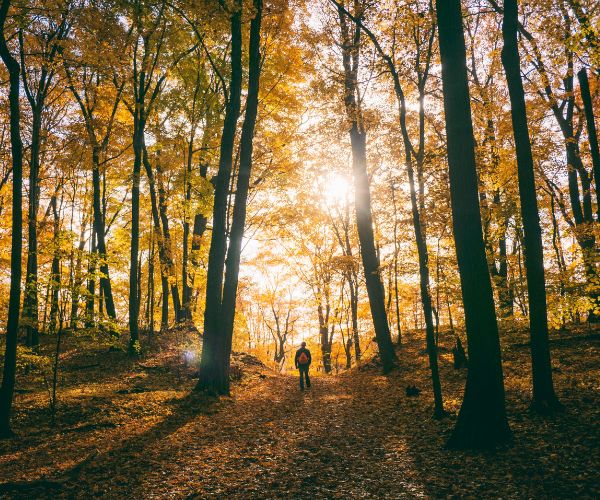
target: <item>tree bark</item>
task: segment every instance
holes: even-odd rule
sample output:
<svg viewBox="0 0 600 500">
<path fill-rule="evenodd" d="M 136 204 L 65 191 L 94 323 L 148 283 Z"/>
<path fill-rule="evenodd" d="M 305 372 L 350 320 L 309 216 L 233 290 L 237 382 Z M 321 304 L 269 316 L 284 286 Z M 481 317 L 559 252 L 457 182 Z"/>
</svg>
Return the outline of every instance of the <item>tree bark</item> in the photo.
<svg viewBox="0 0 600 500">
<path fill-rule="evenodd" d="M 600 221 L 600 152 L 593 110 L 592 99 L 586 69 L 582 68 L 577 75 L 579 80 L 582 100 L 584 105 L 590 150 L 592 160 L 597 206 L 597 220 Z"/>
<path fill-rule="evenodd" d="M 20 70 L 19 64 L 11 54 L 6 44 L 5 24 L 11 0 L 2 0 L 0 7 L 0 56 L 9 73 L 9 91 L 10 131 L 13 177 L 12 198 L 11 272 L 5 352 L 2 382 L 0 389 L 0 438 L 12 436 L 10 421 L 15 385 L 18 330 L 19 324 L 21 279 L 22 235 L 22 185 L 23 151 L 20 130 L 20 111 L 19 104 Z"/>
<path fill-rule="evenodd" d="M 504 0 L 504 16 L 502 28 L 504 45 L 501 56 L 506 76 L 511 105 L 511 114 L 517 159 L 520 201 L 524 233 L 524 251 L 529 301 L 533 391 L 532 409 L 544 413 L 555 410 L 561 406 L 554 391 L 548 337 L 547 310 L 543 253 L 543 245 L 536 194 L 533 158 L 527 120 L 525 95 L 521 78 L 520 63 L 517 41 L 518 6 L 516 0 Z"/>
<path fill-rule="evenodd" d="M 97 257 L 98 257 L 101 276 L 100 279 L 100 287 L 102 290 L 107 312 L 110 322 L 110 331 L 113 336 L 118 336 L 116 329 L 116 310 L 112 290 L 108 261 L 106 242 L 105 214 L 102 209 L 101 200 L 102 189 L 100 175 L 100 148 L 95 145 L 92 151 L 92 173 L 93 195 L 93 226 L 96 242 Z"/>
<path fill-rule="evenodd" d="M 26 335 L 26 345 L 30 347 L 37 347 L 39 343 L 38 308 L 38 273 L 37 216 L 39 204 L 39 158 L 41 123 L 41 113 L 36 105 L 32 102 L 32 124 L 30 154 L 31 154 L 29 176 L 28 231 L 27 239 L 28 243 L 25 285 L 22 318 L 22 326 Z"/>
<path fill-rule="evenodd" d="M 262 0 L 254 0 L 255 14 L 250 27 L 249 66 L 248 88 L 245 114 L 240 141 L 240 160 L 234 202 L 232 221 L 229 238 L 229 245 L 227 253 L 221 310 L 222 337 L 224 344 L 222 363 L 227 375 L 226 380 L 228 385 L 229 379 L 229 362 L 232 344 L 242 243 L 246 220 L 248 195 L 252 165 L 253 141 L 257 117 L 261 67 L 260 42 L 262 15 Z"/>
<path fill-rule="evenodd" d="M 169 317 L 169 305 L 168 298 L 170 289 L 172 298 L 175 317 L 177 321 L 180 307 L 179 292 L 174 274 L 175 268 L 171 255 L 171 245 L 165 192 L 162 180 L 162 171 L 160 166 L 160 162 L 157 162 L 157 178 L 154 177 L 153 171 L 148 156 L 146 147 L 144 145 L 143 158 L 143 164 L 148 178 L 151 203 L 151 210 L 154 227 L 154 236 L 157 240 L 158 244 L 161 278 L 161 284 L 163 296 L 161 319 L 161 331 L 168 329 Z"/>
<path fill-rule="evenodd" d="M 346 21 L 346 14 L 342 8 L 338 7 L 338 11 L 342 35 L 342 51 L 344 71 L 344 103 L 350 127 L 349 133 L 351 142 L 352 160 L 355 194 L 355 207 L 359 240 L 367 290 L 376 339 L 384 373 L 391 371 L 394 367 L 397 360 L 392 341 L 385 306 L 385 295 L 380 273 L 380 264 L 377 254 L 374 237 L 370 190 L 367 168 L 366 131 L 362 122 L 361 110 L 357 101 L 357 76 L 359 57 L 360 27 L 356 26 L 352 36 Z"/>
<path fill-rule="evenodd" d="M 189 140 L 188 145 L 186 163 L 184 174 L 185 182 L 185 202 L 183 228 L 182 272 L 182 297 L 181 312 L 180 316 L 181 320 L 191 320 L 191 304 L 192 288 L 189 282 L 189 272 L 188 267 L 189 253 L 188 249 L 189 245 L 189 235 L 190 231 L 189 214 L 191 198 L 192 184 L 192 171 L 193 149 L 195 130 L 194 126 Z"/>
<path fill-rule="evenodd" d="M 172 250 L 172 242 L 169 227 L 169 222 L 167 208 L 167 199 L 164 184 L 162 166 L 159 160 L 157 163 L 157 173 L 158 203 L 159 212 L 162 225 L 162 241 L 164 254 L 163 259 L 167 269 L 168 280 L 169 280 L 175 318 L 176 322 L 181 321 L 181 304 L 179 290 L 176 278 L 176 273 Z"/>
<path fill-rule="evenodd" d="M 136 113 L 134 117 L 134 135 L 133 139 L 134 159 L 132 178 L 131 209 L 131 243 L 130 262 L 129 285 L 129 328 L 130 332 L 129 349 L 129 354 L 137 354 L 139 351 L 139 327 L 138 323 L 139 311 L 138 292 L 139 238 L 140 216 L 140 184 L 144 139 L 143 135 L 145 127 L 144 107 L 143 94 L 136 103 Z M 141 78 L 142 82 L 145 80 Z"/>
<path fill-rule="evenodd" d="M 60 220 L 58 208 L 58 194 L 56 191 L 51 198 L 51 207 L 53 215 L 53 256 L 51 265 L 50 288 L 50 298 L 51 302 L 49 320 L 49 333 L 53 334 L 57 332 L 59 307 L 59 296 L 61 283 L 60 266 L 61 251 L 60 246 Z"/>
<path fill-rule="evenodd" d="M 469 367 L 464 397 L 455 427 L 447 444 L 450 448 L 490 448 L 508 441 L 511 435 L 506 417 L 503 379 L 498 331 L 491 283 L 488 271 L 481 224 L 474 146 L 474 140 L 466 66 L 466 53 L 460 0 L 437 0 L 436 5 L 438 23 L 448 152 L 449 174 L 454 235 L 464 305 L 469 357 Z"/>
<path fill-rule="evenodd" d="M 93 328 L 95 320 L 94 316 L 95 304 L 95 287 L 96 261 L 97 257 L 96 248 L 96 235 L 95 230 L 92 230 L 90 245 L 90 250 L 88 256 L 88 277 L 87 284 L 86 307 L 86 311 L 85 328 Z"/>
<path fill-rule="evenodd" d="M 209 253 L 207 276 L 203 344 L 199 378 L 196 389 L 217 394 L 227 394 L 229 383 L 226 379 L 228 370 L 223 367 L 223 349 L 225 345 L 221 336 L 220 314 L 222 298 L 223 274 L 225 263 L 227 244 L 227 217 L 228 193 L 233 164 L 233 153 L 236 131 L 241 105 L 242 69 L 242 47 L 241 2 L 237 1 L 234 5 L 235 9 L 231 16 L 231 76 L 220 148 L 219 168 L 215 184 L 213 214 L 213 228 Z"/>
</svg>

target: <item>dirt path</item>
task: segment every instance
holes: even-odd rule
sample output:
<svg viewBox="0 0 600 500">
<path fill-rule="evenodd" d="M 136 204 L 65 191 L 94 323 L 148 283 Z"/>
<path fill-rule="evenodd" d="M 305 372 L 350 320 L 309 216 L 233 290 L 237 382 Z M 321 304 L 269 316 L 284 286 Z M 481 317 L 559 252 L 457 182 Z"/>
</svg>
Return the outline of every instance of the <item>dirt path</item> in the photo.
<svg viewBox="0 0 600 500">
<path fill-rule="evenodd" d="M 528 412 L 530 398 L 527 350 L 517 349 L 505 352 L 508 418 L 515 436 L 514 445 L 491 453 L 464 453 L 444 449 L 444 443 L 454 423 L 463 392 L 465 371 L 453 370 L 448 356 L 442 355 L 441 366 L 445 405 L 451 416 L 441 421 L 432 420 L 432 401 L 425 353 L 419 343 L 402 348 L 400 369 L 383 377 L 378 368 L 369 366 L 337 376 L 312 376 L 313 388 L 301 393 L 295 376 L 278 375 L 262 366 L 247 365 L 241 382 L 235 383 L 232 397 L 214 400 L 193 392 L 194 376 L 156 358 L 149 358 L 138 364 L 117 353 L 93 358 L 101 364 L 93 371 L 75 370 L 65 382 L 61 397 L 60 425 L 49 429 L 43 394 L 24 395 L 18 402 L 17 438 L 0 443 L 0 497 L 19 498 L 249 498 L 400 498 L 494 497 L 513 498 L 600 498 L 600 479 L 597 468 L 600 447 L 599 346 L 590 342 L 576 346 L 563 345 L 555 355 L 557 389 L 567 411 L 547 419 Z M 422 391 L 418 397 L 406 397 L 405 386 L 416 383 Z M 83 366 L 90 361 L 77 360 L 73 366 Z"/>
<path fill-rule="evenodd" d="M 309 495 L 316 497 L 374 497 L 423 496 L 424 492 L 416 479 L 417 473 L 403 451 L 407 446 L 398 435 L 393 414 L 384 415 L 380 405 L 376 409 L 372 390 L 367 397 L 355 383 L 350 385 L 345 377 L 314 377 L 312 389 L 300 393 L 295 377 L 271 377 L 253 390 L 240 391 L 231 399 L 218 402 L 205 414 L 189 419 L 176 413 L 147 432 L 132 439 L 95 460 L 82 475 L 81 480 L 71 493 L 84 488 L 99 494 L 154 498 L 195 495 L 200 498 L 213 495 L 225 498 L 236 498 Z M 179 402 L 179 407 L 199 405 L 192 398 Z M 107 477 L 107 469 L 115 472 Z M 387 384 L 387 379 L 381 378 L 382 383 Z"/>
</svg>

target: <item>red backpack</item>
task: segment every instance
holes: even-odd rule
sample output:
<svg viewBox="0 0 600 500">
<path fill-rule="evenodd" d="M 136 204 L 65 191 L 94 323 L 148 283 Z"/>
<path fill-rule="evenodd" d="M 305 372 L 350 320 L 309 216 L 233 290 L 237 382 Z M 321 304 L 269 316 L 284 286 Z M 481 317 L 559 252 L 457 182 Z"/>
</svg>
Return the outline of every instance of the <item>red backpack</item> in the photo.
<svg viewBox="0 0 600 500">
<path fill-rule="evenodd" d="M 305 351 L 302 351 L 298 359 L 298 364 L 303 365 L 304 365 L 308 364 L 309 360 L 309 359 Z"/>
</svg>

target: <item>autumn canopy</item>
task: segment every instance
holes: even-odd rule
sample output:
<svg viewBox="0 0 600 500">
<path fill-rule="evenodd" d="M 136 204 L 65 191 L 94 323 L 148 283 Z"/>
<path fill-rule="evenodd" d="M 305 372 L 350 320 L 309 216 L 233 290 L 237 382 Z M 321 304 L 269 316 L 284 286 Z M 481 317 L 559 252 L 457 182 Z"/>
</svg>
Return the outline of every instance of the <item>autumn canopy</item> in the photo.
<svg viewBox="0 0 600 500">
<path fill-rule="evenodd" d="M 595 496 L 592 444 L 585 425 L 600 416 L 598 389 L 600 186 L 600 7 L 594 0 L 41 0 L 0 0 L 0 338 L 2 379 L 0 409 L 0 492 L 28 496 L 56 490 L 65 495 L 232 497 L 313 496 Z M 296 368 L 301 341 L 310 349 L 310 391 L 298 392 Z M 492 473 L 479 454 L 469 471 L 460 450 L 497 450 Z M 558 443 L 573 460 L 568 466 L 548 449 Z M 127 463 L 138 471 L 123 478 L 115 474 Z M 440 468 L 437 478 L 425 480 L 426 468 Z M 354 467 L 362 482 L 343 476 Z"/>
</svg>

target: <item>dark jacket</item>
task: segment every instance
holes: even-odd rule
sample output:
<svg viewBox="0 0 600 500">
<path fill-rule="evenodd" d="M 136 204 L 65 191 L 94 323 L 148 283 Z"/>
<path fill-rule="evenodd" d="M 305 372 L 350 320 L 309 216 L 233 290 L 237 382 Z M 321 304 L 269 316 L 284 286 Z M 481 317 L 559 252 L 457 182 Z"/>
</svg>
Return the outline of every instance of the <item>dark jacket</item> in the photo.
<svg viewBox="0 0 600 500">
<path fill-rule="evenodd" d="M 308 358 L 308 363 L 301 366 L 306 366 L 307 368 L 310 364 L 312 360 L 310 351 L 306 348 L 301 348 L 297 350 L 295 357 L 295 365 L 297 369 L 299 366 L 299 358 L 302 352 L 306 353 L 306 354 Z"/>
</svg>

